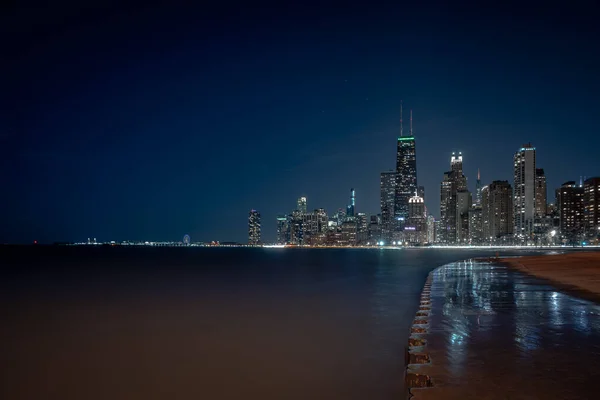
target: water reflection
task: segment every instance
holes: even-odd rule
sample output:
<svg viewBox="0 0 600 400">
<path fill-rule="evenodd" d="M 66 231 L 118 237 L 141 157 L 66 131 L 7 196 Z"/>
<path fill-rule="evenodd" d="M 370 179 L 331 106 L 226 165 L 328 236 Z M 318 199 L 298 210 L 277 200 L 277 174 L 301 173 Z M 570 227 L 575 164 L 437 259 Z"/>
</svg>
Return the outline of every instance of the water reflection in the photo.
<svg viewBox="0 0 600 400">
<path fill-rule="evenodd" d="M 491 393 L 495 384 L 498 390 L 516 390 L 538 398 L 586 398 L 600 388 L 600 330 L 600 307 L 593 303 L 562 293 L 534 278 L 492 264 L 468 261 L 446 265 L 435 272 L 432 287 L 432 316 L 431 343 L 443 343 L 442 349 L 433 347 L 438 366 L 446 369 L 444 374 L 445 384 L 470 385 L 474 384 Z M 576 373 L 582 368 L 593 373 Z"/>
</svg>

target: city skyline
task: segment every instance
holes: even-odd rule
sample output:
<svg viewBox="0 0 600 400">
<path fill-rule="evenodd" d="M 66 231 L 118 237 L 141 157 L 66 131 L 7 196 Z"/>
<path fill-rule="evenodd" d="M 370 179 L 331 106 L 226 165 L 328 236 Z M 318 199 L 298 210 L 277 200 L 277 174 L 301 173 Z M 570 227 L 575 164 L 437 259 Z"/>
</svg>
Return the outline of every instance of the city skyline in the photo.
<svg viewBox="0 0 600 400">
<path fill-rule="evenodd" d="M 424 186 L 427 211 L 439 218 L 438 187 L 452 152 L 462 152 L 469 189 L 473 193 L 478 168 L 484 185 L 496 180 L 512 180 L 512 155 L 524 143 L 534 143 L 538 151 L 536 164 L 544 168 L 549 202 L 562 183 L 598 174 L 596 112 L 599 107 L 597 64 L 598 29 L 590 13 L 549 7 L 535 11 L 535 21 L 516 18 L 509 8 L 490 13 L 479 7 L 471 8 L 468 15 L 442 7 L 390 5 L 368 11 L 351 3 L 344 8 L 299 6 L 247 9 L 242 20 L 226 9 L 178 9 L 165 3 L 137 11 L 120 4 L 98 11 L 99 6 L 44 9 L 33 16 L 19 6 L 5 15 L 4 26 L 14 38 L 1 72 L 10 80 L 4 92 L 8 106 L 0 117 L 0 162 L 4 195 L 0 199 L 0 242 L 84 241 L 88 236 L 106 240 L 179 240 L 186 232 L 195 240 L 247 241 L 246 222 L 249 209 L 260 210 L 265 240 L 276 240 L 276 215 L 289 212 L 300 196 L 331 213 L 348 204 L 348 188 L 356 190 L 356 212 L 378 214 L 380 202 L 380 172 L 394 169 L 401 102 L 413 109 L 417 148 L 418 184 Z M 566 137 L 578 139 L 584 146 L 565 147 Z"/>
</svg>

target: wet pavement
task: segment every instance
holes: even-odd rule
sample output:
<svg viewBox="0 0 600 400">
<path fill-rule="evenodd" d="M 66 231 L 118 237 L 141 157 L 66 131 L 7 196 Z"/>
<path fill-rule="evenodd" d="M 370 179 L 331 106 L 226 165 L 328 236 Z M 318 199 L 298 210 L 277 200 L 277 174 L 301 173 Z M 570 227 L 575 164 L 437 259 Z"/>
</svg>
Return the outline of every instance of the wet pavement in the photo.
<svg viewBox="0 0 600 400">
<path fill-rule="evenodd" d="M 474 261 L 467 261 L 449 264 L 434 271 L 425 286 L 421 300 L 421 310 L 417 313 L 411 334 L 408 375 L 415 386 L 432 384 L 432 387 L 410 389 L 414 400 L 429 399 L 600 399 L 600 305 L 563 292 L 533 277 L 511 270 L 504 266 Z"/>
</svg>

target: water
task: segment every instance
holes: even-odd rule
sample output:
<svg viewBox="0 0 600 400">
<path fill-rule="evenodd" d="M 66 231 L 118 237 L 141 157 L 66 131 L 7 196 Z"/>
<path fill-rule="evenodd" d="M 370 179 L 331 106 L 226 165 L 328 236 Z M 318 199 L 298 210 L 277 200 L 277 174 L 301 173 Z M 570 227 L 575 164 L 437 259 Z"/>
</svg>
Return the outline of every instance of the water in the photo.
<svg viewBox="0 0 600 400">
<path fill-rule="evenodd" d="M 417 372 L 432 375 L 435 384 L 433 388 L 412 390 L 416 399 L 588 399 L 597 398 L 600 391 L 600 305 L 559 291 L 540 280 L 508 269 L 504 266 L 469 261 L 449 264 L 434 272 L 431 290 L 432 311 L 429 320 L 429 333 L 423 336 L 428 341 L 427 352 L 431 356 L 432 364 L 412 367 Z"/>
<path fill-rule="evenodd" d="M 326 249 L 260 249 L 24 247 L 0 249 L 0 263 L 6 271 L 0 286 L 2 296 L 0 308 L 0 398 L 121 399 L 229 399 L 250 398 L 273 399 L 387 399 L 403 397 L 404 347 L 426 275 L 435 267 L 467 257 L 492 255 L 490 251 L 419 249 L 400 250 Z"/>
</svg>

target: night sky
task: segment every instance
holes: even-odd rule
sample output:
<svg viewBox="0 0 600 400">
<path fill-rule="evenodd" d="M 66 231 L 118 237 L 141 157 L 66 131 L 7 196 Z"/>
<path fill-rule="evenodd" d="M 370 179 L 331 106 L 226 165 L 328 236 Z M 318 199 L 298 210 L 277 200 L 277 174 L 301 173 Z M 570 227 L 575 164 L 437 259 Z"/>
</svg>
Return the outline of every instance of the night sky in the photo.
<svg viewBox="0 0 600 400">
<path fill-rule="evenodd" d="M 536 6 L 516 2 L 489 9 L 432 2 L 416 2 L 419 6 L 349 2 L 331 3 L 241 3 L 223 2 L 204 7 L 184 8 L 172 2 L 138 4 L 94 2 L 87 6 L 57 2 L 52 8 L 14 5 L 3 9 L 0 25 L 4 37 L 0 118 L 0 242 L 108 240 L 179 240 L 188 232 L 194 241 L 247 241 L 247 213 L 252 207 L 262 212 L 263 240 L 275 240 L 275 215 L 293 210 L 298 196 L 308 196 L 308 209 L 323 207 L 330 213 L 348 204 L 350 187 L 356 188 L 356 212 L 379 213 L 379 172 L 394 168 L 401 99 L 404 105 L 404 131 L 408 132 L 408 111 L 413 108 L 419 184 L 425 186 L 428 211 L 439 217 L 439 185 L 452 151 L 462 151 L 471 189 L 479 167 L 484 185 L 496 179 L 512 180 L 512 156 L 526 141 L 537 146 L 537 164 L 547 172 L 549 199 L 562 182 L 600 174 L 600 134 L 598 124 L 600 81 L 600 30 L 593 2 L 571 2 L 559 9 L 541 2 Z"/>
</svg>

